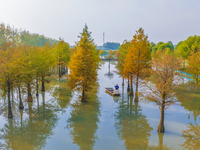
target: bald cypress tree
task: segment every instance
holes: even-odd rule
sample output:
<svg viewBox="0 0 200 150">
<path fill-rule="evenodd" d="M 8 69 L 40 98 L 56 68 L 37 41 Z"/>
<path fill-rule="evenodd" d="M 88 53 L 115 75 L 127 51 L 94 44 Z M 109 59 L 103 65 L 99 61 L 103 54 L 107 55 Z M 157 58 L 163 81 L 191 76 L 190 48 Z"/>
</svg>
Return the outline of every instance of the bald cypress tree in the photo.
<svg viewBox="0 0 200 150">
<path fill-rule="evenodd" d="M 86 101 L 86 97 L 85 92 L 91 90 L 93 86 L 97 79 L 97 71 L 99 64 L 100 59 L 94 43 L 92 38 L 91 37 L 91 32 L 88 31 L 88 28 L 86 24 L 85 27 L 84 26 L 83 31 L 79 37 L 80 39 L 81 40 L 76 43 L 77 50 L 75 54 L 71 57 L 71 61 L 69 65 L 70 72 L 69 77 L 68 83 L 69 87 L 73 90 L 77 90 L 82 92 L 82 96 L 81 101 L 84 102 Z"/>
<path fill-rule="evenodd" d="M 127 53 L 125 60 L 124 58 L 124 63 L 123 76 L 124 74 L 125 78 L 129 78 L 131 83 L 131 88 L 130 95 L 133 95 L 133 86 L 132 88 L 133 77 L 135 77 L 136 78 L 135 97 L 134 101 L 137 102 L 138 100 L 138 92 L 139 78 L 146 76 L 146 75 L 143 70 L 149 66 L 148 63 L 151 57 L 150 50 L 150 44 L 148 40 L 148 36 L 144 34 L 144 30 L 141 28 L 140 28 L 133 37 L 132 41 L 131 42 L 131 46 L 129 46 L 128 51 L 128 55 Z"/>
</svg>

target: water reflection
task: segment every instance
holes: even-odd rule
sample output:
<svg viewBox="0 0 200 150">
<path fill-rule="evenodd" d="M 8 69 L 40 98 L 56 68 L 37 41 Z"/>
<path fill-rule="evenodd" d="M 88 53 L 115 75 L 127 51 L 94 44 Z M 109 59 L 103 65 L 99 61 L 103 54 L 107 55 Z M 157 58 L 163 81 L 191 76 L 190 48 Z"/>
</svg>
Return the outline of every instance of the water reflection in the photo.
<svg viewBox="0 0 200 150">
<path fill-rule="evenodd" d="M 51 84 L 49 84 L 47 91 L 53 96 L 59 105 L 63 113 L 66 110 L 63 108 L 67 108 L 67 107 L 70 103 L 72 97 L 72 93 L 68 87 L 67 88 L 66 80 L 61 81 L 57 82 L 59 81 L 55 79 L 57 78 L 52 78 L 51 80 Z"/>
<path fill-rule="evenodd" d="M 110 71 L 110 62 L 109 60 L 108 69 L 109 71 L 107 73 L 106 72 L 104 76 L 107 76 L 110 80 L 114 77 L 114 73 Z"/>
<path fill-rule="evenodd" d="M 194 118 L 194 121 L 196 121 L 198 116 L 200 115 L 200 87 L 195 86 L 194 83 L 189 82 L 189 83 L 182 85 L 180 89 L 179 88 L 177 97 L 182 106 L 187 110 L 191 112 L 190 113 L 188 117 L 189 119 L 191 114 L 192 114 Z"/>
<path fill-rule="evenodd" d="M 98 129 L 98 125 L 100 113 L 100 108 L 99 110 L 100 104 L 97 95 L 97 88 L 99 87 L 96 87 L 93 91 L 89 93 L 88 102 L 84 103 L 82 103 L 79 101 L 72 105 L 71 117 L 68 120 L 67 128 L 70 129 L 70 133 L 73 140 L 73 143 L 75 143 L 79 146 L 81 150 L 89 150 L 93 149 L 93 147 L 96 141 L 97 137 L 95 134 L 97 129 Z"/>
<path fill-rule="evenodd" d="M 26 110 L 28 113 L 28 117 L 23 117 L 24 112 L 21 109 L 20 114 L 20 118 L 16 117 L 12 119 L 8 119 L 8 121 L 5 125 L 1 131 L 1 139 L 5 139 L 5 143 L 4 148 L 9 149 L 9 148 L 16 149 L 41 149 L 46 144 L 46 140 L 49 136 L 53 134 L 52 130 L 55 126 L 58 120 L 58 118 L 56 114 L 54 109 L 49 105 L 43 106 L 44 105 L 40 106 L 37 110 L 36 108 L 32 106 L 32 102 L 28 102 L 28 109 Z"/>
<path fill-rule="evenodd" d="M 39 97 L 38 97 L 32 102 L 25 102 L 25 110 L 18 110 L 18 102 L 14 99 L 12 108 L 15 113 L 15 117 L 12 119 L 8 119 L 1 131 L 0 135 L 0 139 L 4 140 L 4 143 L 0 145 L 2 149 L 26 149 L 24 150 L 31 149 L 41 149 L 45 147 L 47 138 L 54 134 L 52 131 L 56 126 L 59 120 L 58 116 L 58 112 L 63 110 L 67 107 L 70 102 L 70 98 L 71 94 L 70 92 L 66 94 L 64 93 L 68 91 L 64 85 L 66 83 L 60 83 L 52 77 L 50 84 L 45 87 L 47 87 L 47 91 L 51 93 L 53 97 L 48 97 L 49 93 L 42 92 Z"/>
<path fill-rule="evenodd" d="M 169 150 L 172 148 L 170 147 L 166 147 L 168 146 L 164 144 L 163 146 L 163 141 L 164 133 L 162 133 L 158 132 L 158 136 L 159 142 L 157 146 L 153 145 L 148 147 L 148 150 Z"/>
<path fill-rule="evenodd" d="M 123 100 L 119 103 L 118 111 L 115 114 L 115 118 L 116 122 L 115 123 L 115 127 L 120 138 L 121 139 L 125 141 L 125 145 L 127 150 L 140 149 L 147 149 L 149 141 L 148 141 L 150 137 L 151 134 L 150 133 L 153 129 L 148 123 L 146 116 L 142 115 L 141 111 L 141 106 L 136 102 L 133 103 L 133 97 L 128 96 L 128 99 L 126 100 L 121 99 Z"/>
<path fill-rule="evenodd" d="M 200 147 L 200 127 L 197 123 L 193 124 L 191 122 L 188 126 L 187 124 L 188 129 L 187 130 L 183 130 L 182 133 L 182 137 L 184 137 L 186 141 L 180 146 L 183 146 L 183 148 L 191 150 L 198 150 Z"/>
</svg>

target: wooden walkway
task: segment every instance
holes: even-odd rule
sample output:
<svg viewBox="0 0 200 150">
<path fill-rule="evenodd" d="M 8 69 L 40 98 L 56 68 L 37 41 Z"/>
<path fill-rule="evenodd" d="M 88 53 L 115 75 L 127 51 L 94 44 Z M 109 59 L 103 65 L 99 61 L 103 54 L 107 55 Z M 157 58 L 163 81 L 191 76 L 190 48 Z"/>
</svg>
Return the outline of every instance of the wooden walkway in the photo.
<svg viewBox="0 0 200 150">
<path fill-rule="evenodd" d="M 102 58 L 99 60 L 104 61 L 110 61 L 108 60 L 113 61 L 117 61 L 117 59 L 107 59 L 103 58 L 105 59 Z"/>
</svg>

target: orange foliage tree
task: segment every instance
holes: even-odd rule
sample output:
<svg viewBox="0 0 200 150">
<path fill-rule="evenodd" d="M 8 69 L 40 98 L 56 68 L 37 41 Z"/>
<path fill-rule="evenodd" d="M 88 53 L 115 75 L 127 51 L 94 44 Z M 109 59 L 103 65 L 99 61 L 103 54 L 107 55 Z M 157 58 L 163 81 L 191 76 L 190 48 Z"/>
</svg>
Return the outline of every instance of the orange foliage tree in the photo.
<svg viewBox="0 0 200 150">
<path fill-rule="evenodd" d="M 128 53 L 124 61 L 124 69 L 123 74 L 125 78 L 130 78 L 131 86 L 130 96 L 131 95 L 133 95 L 133 86 L 132 88 L 133 79 L 134 75 L 136 78 L 136 83 L 135 96 L 134 101 L 137 102 L 138 100 L 138 90 L 139 78 L 144 76 L 143 70 L 148 67 L 148 63 L 151 57 L 150 49 L 150 45 L 148 39 L 147 41 L 148 37 L 147 35 L 144 35 L 144 30 L 141 28 L 140 28 L 133 37 L 132 42 L 131 40 L 131 45 L 128 49 Z"/>
<path fill-rule="evenodd" d="M 81 101 L 83 102 L 87 101 L 86 100 L 85 92 L 91 90 L 94 84 L 97 80 L 97 70 L 99 66 L 100 59 L 97 49 L 96 51 L 96 47 L 94 44 L 93 39 L 91 39 L 91 34 L 92 33 L 88 32 L 88 28 L 86 24 L 80 37 L 80 41 L 76 43 L 77 50 L 75 54 L 72 56 L 71 61 L 69 65 L 70 72 L 69 77 L 68 84 L 71 89 L 77 90 L 81 90 L 82 92 L 82 97 Z"/>
</svg>

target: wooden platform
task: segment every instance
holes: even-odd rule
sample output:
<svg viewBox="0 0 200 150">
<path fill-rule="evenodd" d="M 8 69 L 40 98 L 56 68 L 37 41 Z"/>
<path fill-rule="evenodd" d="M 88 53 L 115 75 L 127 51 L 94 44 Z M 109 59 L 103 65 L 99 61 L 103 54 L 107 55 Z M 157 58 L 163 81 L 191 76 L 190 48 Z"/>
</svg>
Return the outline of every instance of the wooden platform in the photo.
<svg viewBox="0 0 200 150">
<path fill-rule="evenodd" d="M 120 96 L 120 93 L 114 93 L 114 89 L 109 87 L 110 88 L 105 88 L 107 93 L 111 94 L 113 96 Z"/>
</svg>

